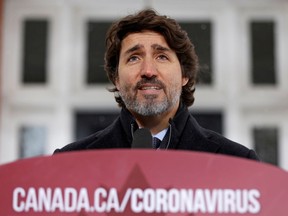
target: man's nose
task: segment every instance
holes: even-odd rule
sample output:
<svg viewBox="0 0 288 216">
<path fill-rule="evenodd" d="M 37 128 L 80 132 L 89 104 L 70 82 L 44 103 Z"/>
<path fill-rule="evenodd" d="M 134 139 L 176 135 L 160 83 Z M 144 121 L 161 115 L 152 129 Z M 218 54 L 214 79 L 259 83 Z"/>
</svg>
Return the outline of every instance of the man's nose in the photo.
<svg viewBox="0 0 288 216">
<path fill-rule="evenodd" d="M 141 75 L 141 77 L 151 78 L 157 76 L 157 68 L 154 61 L 151 59 L 145 59 L 142 64 Z"/>
</svg>

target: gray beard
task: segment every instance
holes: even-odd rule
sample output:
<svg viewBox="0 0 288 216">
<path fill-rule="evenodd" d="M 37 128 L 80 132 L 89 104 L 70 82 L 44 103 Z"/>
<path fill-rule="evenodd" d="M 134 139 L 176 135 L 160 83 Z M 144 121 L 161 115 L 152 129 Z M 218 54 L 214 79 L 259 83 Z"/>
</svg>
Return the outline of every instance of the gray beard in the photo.
<svg viewBox="0 0 288 216">
<path fill-rule="evenodd" d="M 119 94 L 124 102 L 126 106 L 126 108 L 140 115 L 145 116 L 153 116 L 161 114 L 165 112 L 170 108 L 176 104 L 180 98 L 181 92 L 173 91 L 172 94 L 172 99 L 170 102 L 167 97 L 164 100 L 156 102 L 154 99 L 156 99 L 156 96 L 150 95 L 145 97 L 146 101 L 141 103 L 134 98 L 128 96 L 127 94 L 119 92 Z"/>
</svg>

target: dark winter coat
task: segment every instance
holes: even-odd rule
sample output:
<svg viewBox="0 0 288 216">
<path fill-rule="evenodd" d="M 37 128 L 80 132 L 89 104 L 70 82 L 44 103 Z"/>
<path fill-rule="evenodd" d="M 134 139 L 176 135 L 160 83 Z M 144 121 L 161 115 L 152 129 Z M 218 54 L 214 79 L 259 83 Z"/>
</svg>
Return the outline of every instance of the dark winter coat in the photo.
<svg viewBox="0 0 288 216">
<path fill-rule="evenodd" d="M 170 126 L 168 131 L 161 144 L 161 149 L 169 149 L 186 150 L 206 152 L 222 154 L 258 160 L 259 160 L 256 154 L 253 150 L 249 149 L 244 146 L 234 142 L 213 131 L 201 127 L 190 113 L 186 107 L 183 104 L 178 110 L 174 118 L 170 120 Z M 60 149 L 56 149 L 54 153 L 70 151 L 117 148 L 131 148 L 131 144 L 133 139 L 133 133 L 138 127 L 133 117 L 127 109 L 123 108 L 118 118 L 110 125 L 106 128 L 91 135 L 83 139 L 67 145 Z"/>
</svg>

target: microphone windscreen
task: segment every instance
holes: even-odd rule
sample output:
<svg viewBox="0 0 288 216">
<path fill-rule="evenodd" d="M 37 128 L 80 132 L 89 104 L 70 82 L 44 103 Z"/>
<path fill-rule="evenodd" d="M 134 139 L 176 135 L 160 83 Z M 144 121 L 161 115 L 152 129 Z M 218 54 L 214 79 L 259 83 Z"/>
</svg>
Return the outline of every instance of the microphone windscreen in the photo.
<svg viewBox="0 0 288 216">
<path fill-rule="evenodd" d="M 133 137 L 134 135 L 132 143 L 131 148 L 152 148 L 152 136 L 150 130 L 146 128 L 140 128 L 135 131 Z"/>
</svg>

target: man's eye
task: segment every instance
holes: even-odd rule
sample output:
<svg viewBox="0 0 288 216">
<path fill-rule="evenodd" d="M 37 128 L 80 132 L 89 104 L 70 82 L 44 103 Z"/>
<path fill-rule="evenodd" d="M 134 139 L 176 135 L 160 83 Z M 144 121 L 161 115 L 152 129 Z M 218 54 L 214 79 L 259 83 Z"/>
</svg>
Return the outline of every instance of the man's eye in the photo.
<svg viewBox="0 0 288 216">
<path fill-rule="evenodd" d="M 131 56 L 128 60 L 128 62 L 133 62 L 138 60 L 140 58 L 136 56 Z"/>
<path fill-rule="evenodd" d="M 168 60 L 168 57 L 165 55 L 159 55 L 157 58 L 157 59 L 162 60 Z"/>
</svg>

